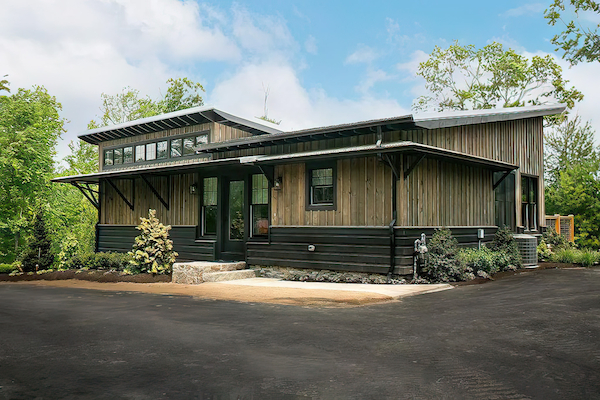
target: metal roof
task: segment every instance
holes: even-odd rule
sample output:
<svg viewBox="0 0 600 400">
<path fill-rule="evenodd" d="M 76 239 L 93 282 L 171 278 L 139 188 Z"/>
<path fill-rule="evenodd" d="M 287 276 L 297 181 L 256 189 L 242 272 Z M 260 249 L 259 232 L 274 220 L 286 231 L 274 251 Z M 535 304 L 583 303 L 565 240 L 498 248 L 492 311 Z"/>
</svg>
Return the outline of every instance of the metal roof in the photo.
<svg viewBox="0 0 600 400">
<path fill-rule="evenodd" d="M 441 112 L 425 114 L 417 114 L 413 116 L 415 126 L 427 129 L 432 129 L 474 124 L 497 122 L 561 114 L 566 110 L 566 105 L 562 104 L 557 104 L 553 105 L 546 105 L 492 109 Z"/>
<path fill-rule="evenodd" d="M 235 128 L 238 128 L 256 135 L 281 133 L 282 131 L 258 122 L 244 119 L 209 106 L 204 107 L 196 107 L 145 118 L 126 122 L 120 124 L 89 130 L 79 135 L 79 138 L 91 144 L 97 144 L 103 141 L 122 138 L 165 130 L 210 122 L 215 122 Z"/>
<path fill-rule="evenodd" d="M 408 141 L 399 142 L 364 145 L 334 149 L 309 151 L 296 153 L 276 155 L 248 156 L 240 158 L 240 164 L 280 164 L 292 162 L 302 162 L 308 160 L 331 158 L 337 159 L 346 157 L 349 158 L 384 153 L 401 153 L 425 155 L 434 158 L 451 160 L 473 165 L 483 166 L 494 170 L 505 171 L 510 171 L 518 168 L 518 166 L 513 164 L 460 152 Z"/>
</svg>

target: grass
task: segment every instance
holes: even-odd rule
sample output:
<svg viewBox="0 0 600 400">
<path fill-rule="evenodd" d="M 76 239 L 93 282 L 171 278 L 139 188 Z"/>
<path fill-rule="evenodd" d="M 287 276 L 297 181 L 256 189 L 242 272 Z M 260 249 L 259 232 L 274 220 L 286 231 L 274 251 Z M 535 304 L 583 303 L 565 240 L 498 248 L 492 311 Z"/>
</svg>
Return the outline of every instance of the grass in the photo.
<svg viewBox="0 0 600 400">
<path fill-rule="evenodd" d="M 551 261 L 562 263 L 579 264 L 585 267 L 590 267 L 600 262 L 600 252 L 587 249 L 580 250 L 576 249 L 563 249 L 558 251 L 551 256 Z"/>
</svg>

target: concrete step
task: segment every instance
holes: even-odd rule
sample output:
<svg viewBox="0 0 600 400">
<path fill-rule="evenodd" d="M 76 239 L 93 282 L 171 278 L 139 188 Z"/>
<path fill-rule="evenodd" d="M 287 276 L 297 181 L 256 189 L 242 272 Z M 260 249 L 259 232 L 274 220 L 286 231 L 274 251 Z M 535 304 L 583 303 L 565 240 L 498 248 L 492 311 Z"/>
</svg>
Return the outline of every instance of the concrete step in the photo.
<svg viewBox="0 0 600 400">
<path fill-rule="evenodd" d="M 242 279 L 255 278 L 256 274 L 254 270 L 247 269 L 245 270 L 225 271 L 219 272 L 204 273 L 203 278 L 205 282 L 216 282 L 236 280 Z"/>
<path fill-rule="evenodd" d="M 181 262 L 173 264 L 172 277 L 172 283 L 189 284 L 198 284 L 204 282 L 203 276 L 208 273 L 227 271 L 245 270 L 246 266 L 246 262 Z"/>
</svg>

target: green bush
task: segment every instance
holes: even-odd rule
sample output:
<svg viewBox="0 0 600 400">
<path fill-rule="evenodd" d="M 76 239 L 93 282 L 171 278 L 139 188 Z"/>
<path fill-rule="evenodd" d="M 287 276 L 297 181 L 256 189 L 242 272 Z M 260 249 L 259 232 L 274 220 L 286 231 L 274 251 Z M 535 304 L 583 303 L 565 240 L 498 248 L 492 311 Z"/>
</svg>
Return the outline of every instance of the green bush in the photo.
<svg viewBox="0 0 600 400">
<path fill-rule="evenodd" d="M 464 270 L 470 270 L 477 276 L 484 277 L 486 278 L 499 271 L 498 258 L 499 254 L 482 245 L 481 249 L 471 248 L 466 248 L 459 251 L 457 256 L 459 262 L 463 267 Z"/>
<path fill-rule="evenodd" d="M 141 231 L 141 234 L 135 238 L 135 242 L 132 250 L 128 253 L 132 258 L 129 264 L 128 270 L 134 273 L 147 272 L 155 274 L 167 274 L 171 272 L 172 265 L 175 261 L 178 254 L 173 251 L 173 242 L 168 237 L 168 232 L 172 226 L 164 226 L 156 217 L 156 210 L 149 210 L 149 214 L 148 218 L 140 217 L 141 223 L 135 228 Z"/>
<path fill-rule="evenodd" d="M 507 226 L 498 230 L 495 235 L 494 240 L 487 247 L 494 252 L 500 253 L 505 255 L 506 259 L 498 259 L 504 263 L 500 266 L 500 271 L 517 269 L 523 265 L 516 241 L 514 239 L 512 231 Z"/>
<path fill-rule="evenodd" d="M 0 264 L 0 273 L 10 273 L 18 269 L 15 264 Z"/>
<path fill-rule="evenodd" d="M 577 263 L 585 267 L 590 267 L 594 265 L 600 261 L 600 253 L 589 249 L 582 250 L 578 250 Z"/>
<path fill-rule="evenodd" d="M 550 260 L 552 256 L 552 252 L 543 238 L 542 238 L 539 243 L 537 247 L 538 260 L 541 261 L 546 261 Z"/>
<path fill-rule="evenodd" d="M 451 282 L 474 279 L 474 274 L 470 268 L 460 263 L 457 258 L 458 248 L 458 244 L 456 240 L 452 235 L 450 230 L 444 228 L 435 231 L 431 239 L 427 244 L 428 250 L 428 261 L 421 272 L 427 279 L 433 282 Z"/>
<path fill-rule="evenodd" d="M 70 269 L 79 269 L 84 268 L 92 270 L 113 270 L 122 271 L 127 268 L 132 258 L 128 254 L 112 252 L 99 252 L 97 253 L 88 253 L 79 255 L 75 255 L 64 263 L 64 267 Z"/>
<path fill-rule="evenodd" d="M 542 240 L 547 244 L 551 251 L 555 252 L 564 249 L 571 249 L 575 248 L 575 245 L 569 241 L 562 235 L 558 233 L 554 228 L 549 228 L 543 233 Z"/>
<path fill-rule="evenodd" d="M 78 240 L 71 235 L 69 235 L 63 239 L 60 244 L 60 250 L 58 254 L 58 268 L 63 269 L 67 268 L 67 264 L 69 260 L 70 260 L 76 255 L 79 244 Z"/>
<path fill-rule="evenodd" d="M 21 258 L 23 272 L 33 272 L 37 270 L 44 270 L 52 268 L 55 257 L 51 247 L 51 242 L 45 219 L 42 211 L 39 211 L 35 218 L 34 224 L 33 237 L 30 241 Z"/>
</svg>

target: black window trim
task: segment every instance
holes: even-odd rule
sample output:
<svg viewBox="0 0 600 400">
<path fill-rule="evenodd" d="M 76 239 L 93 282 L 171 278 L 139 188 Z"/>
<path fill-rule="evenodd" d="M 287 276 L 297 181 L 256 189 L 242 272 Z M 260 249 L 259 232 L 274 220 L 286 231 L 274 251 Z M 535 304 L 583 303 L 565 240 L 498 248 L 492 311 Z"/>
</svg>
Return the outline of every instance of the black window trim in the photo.
<svg viewBox="0 0 600 400">
<path fill-rule="evenodd" d="M 208 139 L 208 143 L 210 143 L 210 130 L 203 130 L 190 133 L 166 136 L 164 137 L 147 140 L 104 147 L 102 150 L 103 164 L 102 170 L 118 169 L 125 165 L 145 165 L 168 162 L 172 160 L 175 161 L 190 158 L 206 158 L 210 157 L 210 154 L 194 154 L 182 155 L 178 157 L 171 157 L 171 141 L 175 139 L 181 139 L 193 137 L 195 142 L 197 136 L 207 135 Z M 145 146 L 150 143 L 157 143 L 163 141 L 167 141 L 167 158 L 156 158 L 153 160 L 146 160 L 142 162 L 135 162 L 135 147 L 141 145 Z M 130 163 L 114 164 L 114 149 L 122 149 L 126 147 L 133 147 L 134 161 Z M 113 165 L 108 165 L 104 164 L 104 159 L 106 151 L 113 150 Z"/>
<path fill-rule="evenodd" d="M 540 231 L 540 215 L 539 202 L 540 198 L 539 187 L 539 181 L 540 177 L 536 175 L 521 173 L 521 191 L 520 195 L 521 207 L 521 217 L 523 220 L 523 206 L 526 205 L 535 204 L 535 216 L 534 216 L 536 224 L 534 229 L 529 228 L 529 221 L 527 221 L 527 225 L 522 219 L 521 225 L 524 229 L 524 232 L 531 233 L 536 233 Z M 535 181 L 536 185 L 535 190 L 536 198 L 534 203 L 526 202 L 528 203 L 523 202 L 522 195 L 523 197 L 523 178 L 526 178 L 529 187 L 530 182 Z M 527 196 L 529 197 L 529 192 Z"/>
<path fill-rule="evenodd" d="M 326 162 L 314 162 L 305 164 L 305 190 L 306 204 L 305 209 L 308 211 L 312 210 L 316 211 L 327 210 L 337 211 L 337 161 L 328 161 Z M 333 204 L 326 205 L 322 204 L 312 204 L 311 201 L 312 171 L 319 169 L 325 169 L 330 167 L 332 170 L 333 198 Z"/>
</svg>

